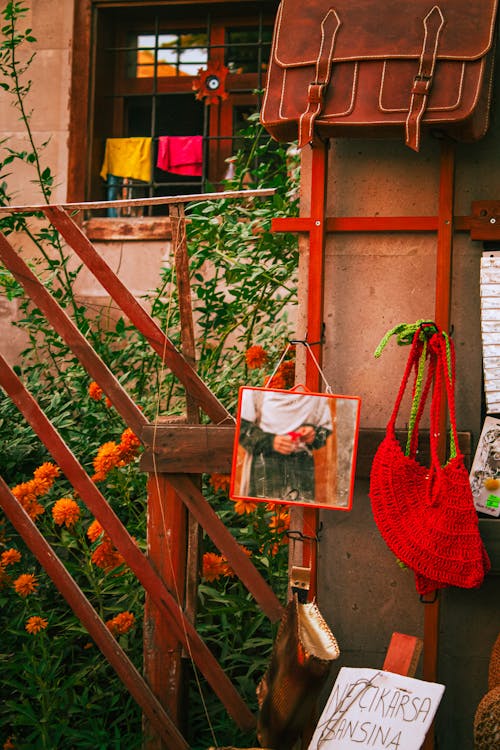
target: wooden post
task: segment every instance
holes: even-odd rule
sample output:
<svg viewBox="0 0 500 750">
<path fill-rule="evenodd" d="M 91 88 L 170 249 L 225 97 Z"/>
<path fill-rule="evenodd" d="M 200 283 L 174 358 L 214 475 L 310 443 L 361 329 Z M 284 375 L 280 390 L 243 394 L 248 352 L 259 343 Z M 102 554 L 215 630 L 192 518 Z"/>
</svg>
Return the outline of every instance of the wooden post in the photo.
<svg viewBox="0 0 500 750">
<path fill-rule="evenodd" d="M 177 543 L 177 539 L 186 539 L 186 508 L 163 474 L 149 475 L 148 484 L 147 545 L 148 557 L 159 575 L 176 597 L 180 610 L 184 606 L 185 546 Z M 146 592 L 144 614 L 144 634 L 143 638 L 144 676 L 155 695 L 179 730 L 184 731 L 181 712 L 183 691 L 182 668 L 182 645 L 176 637 L 169 624 L 161 614 L 149 595 Z M 144 722 L 144 750 L 169 750 L 147 717 Z"/>
<path fill-rule="evenodd" d="M 148 478 L 148 519 L 147 528 L 148 556 L 169 589 L 176 593 L 179 606 L 194 622 L 199 563 L 200 528 L 169 481 L 168 476 L 155 470 Z M 178 728 L 183 726 L 182 708 L 185 703 L 186 682 L 184 676 L 182 645 L 161 618 L 157 609 L 146 594 L 144 633 L 144 665 L 145 675 L 153 691 L 172 718 Z M 169 206 L 181 328 L 181 354 L 192 368 L 195 363 L 195 342 L 193 321 L 184 205 L 180 203 Z M 144 750 L 169 750 L 146 720 Z M 195 399 L 186 390 L 186 405 L 187 423 L 200 424 L 199 408 Z M 200 483 L 198 478 L 194 479 L 198 487 Z"/>
<path fill-rule="evenodd" d="M 309 260 L 307 294 L 307 341 L 316 360 L 321 365 L 322 360 L 324 281 L 324 262 L 326 231 L 326 214 L 325 210 L 327 181 L 328 142 L 313 143 L 312 150 L 310 223 L 309 232 Z M 315 599 L 317 588 L 317 544 L 313 541 L 304 545 L 302 565 L 311 569 L 309 595 L 310 599 Z M 303 512 L 303 532 L 306 537 L 316 538 L 318 527 L 318 510 L 304 507 Z M 321 387 L 321 378 L 317 367 L 308 350 L 306 364 L 306 386 L 313 391 L 319 391 Z"/>
<path fill-rule="evenodd" d="M 441 147 L 439 204 L 436 264 L 435 299 L 435 321 L 444 331 L 449 331 L 452 281 L 453 221 L 455 152 L 454 146 L 450 141 L 444 140 Z M 439 619 L 440 601 L 439 592 L 435 591 L 432 601 L 424 603 L 424 639 L 423 662 L 423 679 L 434 683 L 437 679 L 437 674 L 439 643 Z M 447 439 L 446 418 L 447 420 L 446 398 L 442 405 L 439 421 L 439 429 L 440 435 L 438 449 L 440 460 L 445 462 Z M 435 746 L 434 737 L 434 722 L 428 732 L 422 750 L 433 750 Z"/>
</svg>

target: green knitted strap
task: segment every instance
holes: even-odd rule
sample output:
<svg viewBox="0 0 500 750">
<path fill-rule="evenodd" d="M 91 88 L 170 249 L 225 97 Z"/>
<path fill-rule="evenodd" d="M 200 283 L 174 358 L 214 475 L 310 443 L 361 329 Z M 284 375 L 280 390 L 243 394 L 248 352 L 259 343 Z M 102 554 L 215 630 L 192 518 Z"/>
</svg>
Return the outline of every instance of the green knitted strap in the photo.
<svg viewBox="0 0 500 750">
<path fill-rule="evenodd" d="M 420 339 L 423 343 L 422 353 L 418 364 L 408 428 L 408 433 L 405 452 L 406 456 L 410 454 L 412 440 L 416 419 L 418 412 L 422 394 L 427 352 L 427 336 L 425 335 L 424 326 L 436 326 L 433 321 L 426 319 L 421 319 L 412 324 L 404 323 L 399 324 L 387 332 L 382 339 L 376 349 L 374 355 L 376 358 L 380 357 L 384 349 L 392 336 L 396 336 L 398 345 L 408 345 L 412 343 L 416 333 L 420 328 L 421 332 Z"/>
<path fill-rule="evenodd" d="M 447 373 L 449 381 L 453 388 L 453 368 L 451 352 L 451 348 L 450 341 L 448 333 L 443 331 L 443 336 L 445 343 L 445 347 L 447 367 Z M 457 448 L 455 440 L 454 431 L 450 425 L 450 459 L 455 458 L 457 454 Z"/>
<path fill-rule="evenodd" d="M 418 364 L 417 372 L 414 387 L 414 392 L 409 421 L 407 439 L 405 453 L 406 457 L 410 455 L 411 445 L 417 415 L 421 400 L 427 353 L 427 339 L 424 338 L 423 347 L 421 355 Z"/>
<path fill-rule="evenodd" d="M 434 325 L 433 321 L 422 319 L 412 324 L 403 323 L 396 326 L 385 334 L 375 351 L 373 355 L 377 358 L 381 356 L 383 350 L 393 335 L 396 335 L 398 345 L 408 345 L 412 343 L 415 334 L 417 330 L 426 324 L 430 325 Z M 425 340 L 425 336 L 422 330 L 422 339 Z"/>
</svg>

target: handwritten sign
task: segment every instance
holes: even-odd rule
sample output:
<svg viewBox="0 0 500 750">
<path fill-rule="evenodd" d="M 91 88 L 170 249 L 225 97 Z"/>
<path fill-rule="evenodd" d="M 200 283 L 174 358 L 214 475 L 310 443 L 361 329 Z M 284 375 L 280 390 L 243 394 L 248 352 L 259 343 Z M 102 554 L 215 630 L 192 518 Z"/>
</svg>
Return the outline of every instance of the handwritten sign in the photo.
<svg viewBox="0 0 500 750">
<path fill-rule="evenodd" d="M 339 673 L 309 746 L 309 750 L 361 750 L 365 748 L 372 750 L 420 750 L 444 691 L 443 685 L 423 681 L 380 670 L 351 668 L 343 667 Z"/>
</svg>

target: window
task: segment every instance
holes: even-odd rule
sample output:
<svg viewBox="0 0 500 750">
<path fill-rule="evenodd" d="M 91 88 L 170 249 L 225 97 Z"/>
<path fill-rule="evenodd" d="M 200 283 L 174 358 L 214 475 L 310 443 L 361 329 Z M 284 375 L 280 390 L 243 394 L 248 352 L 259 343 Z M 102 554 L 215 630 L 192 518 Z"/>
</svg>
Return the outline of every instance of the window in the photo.
<svg viewBox="0 0 500 750">
<path fill-rule="evenodd" d="M 123 197 L 147 197 L 204 192 L 209 184 L 217 190 L 228 169 L 228 160 L 237 148 L 235 135 L 251 112 L 257 111 L 260 105 L 259 91 L 263 88 L 270 50 L 275 2 L 167 3 L 145 4 L 92 2 L 93 36 L 91 41 L 93 66 L 89 90 L 90 131 L 87 140 L 87 148 L 90 155 L 85 192 L 79 199 L 102 200 Z M 150 170 L 146 177 L 115 175 L 106 168 L 117 160 L 104 164 L 106 145 L 111 149 L 123 146 L 111 139 L 145 139 L 150 150 Z M 224 97 L 197 98 L 194 86 L 200 86 L 200 70 L 206 91 L 210 91 L 208 75 L 212 70 L 223 82 L 221 88 L 228 94 Z M 172 164 L 182 152 L 186 161 L 196 151 L 198 162 L 179 168 Z M 77 171 L 75 150 L 78 138 L 73 137 L 73 160 Z"/>
</svg>

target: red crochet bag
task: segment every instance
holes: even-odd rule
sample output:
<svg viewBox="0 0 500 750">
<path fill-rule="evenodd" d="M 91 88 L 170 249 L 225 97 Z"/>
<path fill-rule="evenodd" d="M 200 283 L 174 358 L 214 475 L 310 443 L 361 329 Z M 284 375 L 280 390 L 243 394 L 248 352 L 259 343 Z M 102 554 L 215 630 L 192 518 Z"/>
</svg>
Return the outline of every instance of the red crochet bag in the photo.
<svg viewBox="0 0 500 750">
<path fill-rule="evenodd" d="M 393 412 L 386 429 L 386 434 L 374 457 L 370 479 L 370 496 L 374 519 L 385 542 L 401 562 L 414 571 L 417 592 L 423 595 L 447 586 L 472 588 L 480 586 L 491 565 L 479 533 L 478 521 L 469 481 L 469 475 L 458 447 L 454 400 L 455 378 L 455 357 L 453 343 L 445 333 L 434 325 L 423 330 L 420 326 L 414 334 L 410 353 Z M 413 370 L 415 374 L 414 397 L 406 454 L 396 438 L 395 425 L 403 397 Z M 430 467 L 420 464 L 416 459 L 419 423 L 432 385 L 430 411 Z M 439 461 L 438 448 L 440 412 L 443 397 L 447 400 L 450 423 L 450 458 L 443 467 Z M 427 365 L 427 375 L 422 388 L 423 372 Z"/>
</svg>

